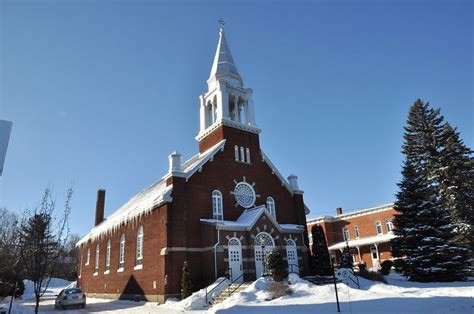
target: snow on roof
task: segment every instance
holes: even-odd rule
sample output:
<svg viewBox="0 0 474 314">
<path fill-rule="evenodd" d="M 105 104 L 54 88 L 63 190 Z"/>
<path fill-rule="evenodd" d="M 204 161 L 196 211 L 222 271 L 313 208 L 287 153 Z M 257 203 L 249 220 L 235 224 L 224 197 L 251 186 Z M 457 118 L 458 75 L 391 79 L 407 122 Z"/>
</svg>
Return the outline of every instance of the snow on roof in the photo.
<svg viewBox="0 0 474 314">
<path fill-rule="evenodd" d="M 349 240 L 347 241 L 349 246 L 350 247 L 354 247 L 368 245 L 376 244 L 381 243 L 388 242 L 392 239 L 396 237 L 392 232 L 388 232 L 390 233 L 368 237 L 357 239 Z M 342 249 L 346 247 L 346 243 L 345 241 L 334 244 L 328 247 L 329 250 L 337 250 Z"/>
<path fill-rule="evenodd" d="M 218 228 L 223 230 L 234 229 L 241 229 L 250 230 L 254 225 L 262 214 L 266 212 L 266 215 L 281 232 L 298 231 L 303 231 L 305 226 L 293 224 L 279 224 L 271 214 L 268 210 L 265 205 L 261 205 L 256 207 L 244 210 L 240 216 L 236 221 L 231 221 L 211 219 L 199 219 L 203 223 L 212 224 L 218 226 Z"/>
<path fill-rule="evenodd" d="M 166 179 L 172 174 L 169 172 L 164 176 L 150 186 L 134 196 L 126 203 L 114 212 L 102 222 L 94 228 L 75 245 L 78 246 L 90 240 L 94 240 L 102 235 L 117 230 L 121 225 L 138 218 L 150 212 L 153 208 L 166 202 L 172 202 L 171 196 L 173 185 L 166 186 Z M 224 139 L 217 144 L 201 154 L 197 154 L 182 164 L 182 172 L 175 175 L 183 175 L 187 179 L 197 171 L 219 151 L 224 148 L 225 143 Z"/>
</svg>

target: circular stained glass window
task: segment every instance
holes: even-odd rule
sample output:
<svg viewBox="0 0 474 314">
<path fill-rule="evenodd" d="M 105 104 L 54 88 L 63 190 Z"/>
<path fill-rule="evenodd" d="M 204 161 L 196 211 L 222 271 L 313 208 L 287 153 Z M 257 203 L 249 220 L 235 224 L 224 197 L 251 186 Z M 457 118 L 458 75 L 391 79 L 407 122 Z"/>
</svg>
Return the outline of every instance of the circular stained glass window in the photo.
<svg viewBox="0 0 474 314">
<path fill-rule="evenodd" d="M 249 208 L 253 206 L 255 202 L 256 197 L 255 192 L 252 186 L 249 184 L 245 182 L 239 182 L 235 187 L 234 191 L 234 195 L 236 200 L 239 205 L 245 208 Z"/>
</svg>

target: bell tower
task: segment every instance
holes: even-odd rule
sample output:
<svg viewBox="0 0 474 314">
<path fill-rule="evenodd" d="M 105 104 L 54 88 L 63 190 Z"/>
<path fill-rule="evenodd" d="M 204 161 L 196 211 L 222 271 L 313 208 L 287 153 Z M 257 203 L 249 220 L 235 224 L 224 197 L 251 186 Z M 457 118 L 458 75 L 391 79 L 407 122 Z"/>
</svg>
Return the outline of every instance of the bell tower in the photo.
<svg viewBox="0 0 474 314">
<path fill-rule="evenodd" d="M 208 82 L 208 91 L 199 96 L 200 102 L 200 129 L 196 139 L 200 142 L 211 135 L 215 130 L 225 126 L 234 128 L 257 134 L 261 133 L 255 124 L 254 107 L 252 98 L 253 90 L 249 88 L 244 87 L 242 78 L 238 72 L 231 53 L 225 36 L 224 25 L 224 20 L 219 20 L 220 26 L 218 43 Z"/>
</svg>

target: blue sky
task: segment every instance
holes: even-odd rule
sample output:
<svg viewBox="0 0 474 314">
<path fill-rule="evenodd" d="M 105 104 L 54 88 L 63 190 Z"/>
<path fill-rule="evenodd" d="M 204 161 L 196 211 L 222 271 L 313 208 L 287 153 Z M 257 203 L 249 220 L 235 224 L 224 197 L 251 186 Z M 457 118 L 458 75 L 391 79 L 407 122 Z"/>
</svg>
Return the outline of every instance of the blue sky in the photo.
<svg viewBox="0 0 474 314">
<path fill-rule="evenodd" d="M 297 174 L 311 213 L 309 217 L 334 213 L 337 206 L 346 210 L 362 208 L 393 201 L 400 177 L 402 133 L 409 106 L 418 97 L 441 109 L 447 120 L 458 128 L 467 145 L 473 148 L 473 8 L 470 1 L 357 1 L 260 1 L 250 2 L 224 1 L 4 1 L 0 2 L 0 118 L 14 122 L 3 175 L 0 179 L 0 205 L 19 212 L 37 204 L 45 187 L 54 188 L 60 208 L 68 186 L 74 187 L 71 228 L 74 233 L 85 234 L 93 224 L 97 188 L 107 188 L 106 215 L 110 213 L 136 193 L 161 177 L 167 170 L 169 153 L 176 148 L 186 159 L 197 152 L 197 143 L 194 139 L 199 127 L 199 94 L 204 92 L 218 38 L 218 18 L 226 20 L 226 35 L 238 69 L 247 87 L 253 88 L 257 125 L 264 130 L 260 136 L 262 148 L 284 175 Z"/>
</svg>

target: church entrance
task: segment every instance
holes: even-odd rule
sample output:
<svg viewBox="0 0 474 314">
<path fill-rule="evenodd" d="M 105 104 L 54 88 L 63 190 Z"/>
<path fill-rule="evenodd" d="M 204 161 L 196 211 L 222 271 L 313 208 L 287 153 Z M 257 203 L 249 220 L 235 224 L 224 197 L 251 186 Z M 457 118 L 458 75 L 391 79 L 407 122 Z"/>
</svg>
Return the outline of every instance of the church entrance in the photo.
<svg viewBox="0 0 474 314">
<path fill-rule="evenodd" d="M 274 240 L 269 234 L 265 232 L 261 232 L 256 236 L 254 246 L 255 258 L 255 262 L 256 278 L 259 278 L 266 271 L 265 266 L 265 262 L 266 257 L 270 251 L 274 248 Z"/>
<path fill-rule="evenodd" d="M 289 239 L 285 241 L 287 242 L 286 250 L 287 254 L 288 270 L 289 273 L 294 273 L 299 274 L 298 257 L 297 253 L 297 249 L 295 241 L 291 239 Z"/>
<path fill-rule="evenodd" d="M 242 262 L 242 250 L 240 241 L 236 238 L 231 238 L 228 243 L 228 250 L 229 270 L 229 274 L 231 282 L 235 281 L 241 283 L 243 282 L 243 278 L 242 273 L 243 275 Z"/>
</svg>

